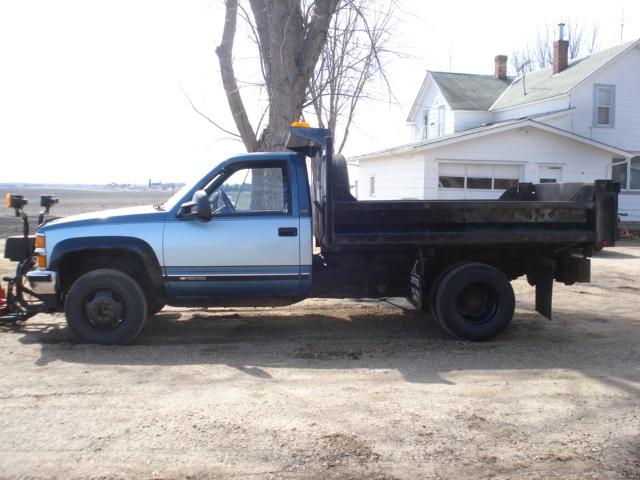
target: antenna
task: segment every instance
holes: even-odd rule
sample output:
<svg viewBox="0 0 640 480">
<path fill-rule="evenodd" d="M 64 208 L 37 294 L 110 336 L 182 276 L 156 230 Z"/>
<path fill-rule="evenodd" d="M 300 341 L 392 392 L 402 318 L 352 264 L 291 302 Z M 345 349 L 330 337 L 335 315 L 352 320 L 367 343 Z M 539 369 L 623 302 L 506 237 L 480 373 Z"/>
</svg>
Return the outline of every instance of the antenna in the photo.
<svg viewBox="0 0 640 480">
<path fill-rule="evenodd" d="M 624 21 L 624 9 L 623 7 L 621 16 L 620 35 L 620 42 L 623 43 L 623 39 Z"/>
<path fill-rule="evenodd" d="M 522 76 L 523 88 L 523 94 L 527 96 L 526 85 L 526 67 L 530 65 L 532 60 L 528 60 L 518 67 L 518 71 L 520 71 Z"/>
</svg>

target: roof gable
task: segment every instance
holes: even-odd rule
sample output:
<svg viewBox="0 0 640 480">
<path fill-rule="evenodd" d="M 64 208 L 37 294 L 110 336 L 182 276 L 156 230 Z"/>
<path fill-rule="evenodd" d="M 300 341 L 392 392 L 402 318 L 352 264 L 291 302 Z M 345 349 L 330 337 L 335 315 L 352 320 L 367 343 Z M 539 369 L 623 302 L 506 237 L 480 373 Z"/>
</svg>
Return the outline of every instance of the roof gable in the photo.
<svg viewBox="0 0 640 480">
<path fill-rule="evenodd" d="M 490 108 L 490 110 L 500 110 L 568 94 L 572 90 L 589 77 L 598 71 L 619 55 L 636 45 L 640 45 L 640 39 L 604 50 L 582 58 L 570 60 L 566 69 L 556 74 L 552 74 L 552 66 L 526 74 L 524 78 L 520 77 L 515 79 Z"/>
<path fill-rule="evenodd" d="M 435 81 L 446 100 L 452 110 L 468 110 L 487 111 L 496 100 L 510 84 L 512 78 L 508 78 L 503 80 L 491 75 L 486 75 L 444 72 L 429 72 L 433 79 Z"/>
<path fill-rule="evenodd" d="M 408 123 L 414 122 L 425 99 L 431 88 L 437 88 L 444 98 L 451 110 L 466 110 L 487 111 L 500 95 L 508 86 L 513 79 L 513 76 L 505 80 L 501 80 L 492 75 L 485 75 L 461 73 L 427 71 L 426 75 L 407 118 Z"/>
</svg>

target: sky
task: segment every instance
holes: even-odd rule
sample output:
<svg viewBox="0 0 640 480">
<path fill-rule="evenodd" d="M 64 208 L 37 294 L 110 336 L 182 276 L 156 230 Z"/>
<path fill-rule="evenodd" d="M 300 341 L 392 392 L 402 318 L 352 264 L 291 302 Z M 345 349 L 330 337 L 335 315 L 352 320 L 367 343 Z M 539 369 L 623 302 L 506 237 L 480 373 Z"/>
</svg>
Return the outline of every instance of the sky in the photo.
<svg viewBox="0 0 640 480">
<path fill-rule="evenodd" d="M 243 149 L 243 145 L 214 127 L 191 109 L 184 91 L 201 110 L 231 131 L 234 127 L 221 83 L 215 49 L 220 40 L 224 11 L 223 0 L 0 0 L 0 182 L 57 183 L 145 183 L 150 179 L 167 182 L 187 180 Z M 621 43 L 621 21 L 624 17 L 623 42 L 640 38 L 640 1 L 550 1 L 526 2 L 493 0 L 444 2 L 398 0 L 397 25 L 393 33 L 393 46 L 404 55 L 392 61 L 387 72 L 393 95 L 380 91 L 374 99 L 360 105 L 345 152 L 349 156 L 405 143 L 410 139 L 405 121 L 427 69 L 492 74 L 494 55 L 507 54 L 534 40 L 538 28 L 570 19 L 585 25 L 599 24 L 599 46 L 604 48 Z M 245 82 L 259 80 L 256 53 L 241 42 L 236 53 L 236 75 Z M 255 105 L 256 95 L 244 90 L 249 105 Z"/>
</svg>

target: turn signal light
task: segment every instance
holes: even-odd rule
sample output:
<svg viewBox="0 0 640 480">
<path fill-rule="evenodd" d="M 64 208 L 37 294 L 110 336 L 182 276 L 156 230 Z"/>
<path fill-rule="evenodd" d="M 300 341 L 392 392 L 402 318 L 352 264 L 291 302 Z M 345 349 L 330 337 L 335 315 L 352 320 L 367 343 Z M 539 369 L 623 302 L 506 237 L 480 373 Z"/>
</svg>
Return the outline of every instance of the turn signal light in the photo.
<svg viewBox="0 0 640 480">
<path fill-rule="evenodd" d="M 46 256 L 42 254 L 38 254 L 36 257 L 37 261 L 37 266 L 40 268 L 46 268 Z"/>
<path fill-rule="evenodd" d="M 35 240 L 35 248 L 45 248 L 46 244 L 45 237 L 44 235 L 36 235 Z"/>
<path fill-rule="evenodd" d="M 7 208 L 11 208 L 12 202 L 12 195 L 9 193 L 7 193 L 5 197 L 5 204 Z"/>
</svg>

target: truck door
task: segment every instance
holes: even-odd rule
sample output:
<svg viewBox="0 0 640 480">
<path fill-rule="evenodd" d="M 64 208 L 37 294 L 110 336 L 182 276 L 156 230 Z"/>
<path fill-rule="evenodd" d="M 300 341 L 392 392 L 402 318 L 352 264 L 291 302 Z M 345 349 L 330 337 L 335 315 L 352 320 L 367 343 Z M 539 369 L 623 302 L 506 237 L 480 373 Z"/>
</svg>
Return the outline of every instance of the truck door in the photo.
<svg viewBox="0 0 640 480">
<path fill-rule="evenodd" d="M 213 218 L 207 222 L 195 219 L 170 219 L 165 226 L 163 249 L 166 279 L 172 294 L 177 297 L 213 297 L 298 296 L 300 288 L 300 217 L 291 199 L 298 199 L 291 185 L 296 185 L 294 169 L 289 168 L 286 160 L 236 162 L 226 168 L 205 187 L 213 212 Z"/>
</svg>

